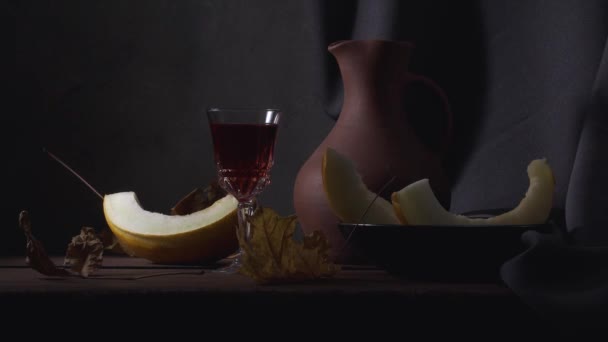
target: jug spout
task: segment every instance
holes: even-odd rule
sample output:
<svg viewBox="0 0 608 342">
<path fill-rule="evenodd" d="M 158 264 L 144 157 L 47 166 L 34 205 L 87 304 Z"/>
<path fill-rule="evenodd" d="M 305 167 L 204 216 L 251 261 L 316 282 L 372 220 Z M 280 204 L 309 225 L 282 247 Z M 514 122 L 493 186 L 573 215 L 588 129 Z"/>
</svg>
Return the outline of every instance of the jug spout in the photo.
<svg viewBox="0 0 608 342">
<path fill-rule="evenodd" d="M 403 70 L 407 71 L 411 53 L 414 47 L 412 43 L 401 41 L 379 40 L 341 40 L 333 43 L 328 46 L 328 51 L 335 57 L 339 64 L 347 63 L 350 60 L 356 60 L 366 63 L 389 63 L 392 72 L 401 65 Z"/>
<path fill-rule="evenodd" d="M 328 46 L 328 50 L 333 53 L 333 51 L 341 48 L 356 47 L 360 48 L 364 46 L 378 46 L 383 45 L 387 47 L 391 47 L 397 49 L 402 49 L 408 52 L 414 47 L 412 43 L 405 41 L 399 41 L 376 39 L 368 39 L 364 40 L 342 40 L 336 41 L 332 43 Z"/>
<path fill-rule="evenodd" d="M 364 107 L 375 106 L 380 102 L 392 101 L 386 97 L 401 96 L 401 89 L 407 78 L 410 58 L 413 47 L 412 43 L 406 42 L 383 40 L 341 40 L 329 45 L 328 50 L 335 58 L 341 73 L 345 96 L 365 100 L 364 104 L 358 102 L 357 106 Z"/>
</svg>

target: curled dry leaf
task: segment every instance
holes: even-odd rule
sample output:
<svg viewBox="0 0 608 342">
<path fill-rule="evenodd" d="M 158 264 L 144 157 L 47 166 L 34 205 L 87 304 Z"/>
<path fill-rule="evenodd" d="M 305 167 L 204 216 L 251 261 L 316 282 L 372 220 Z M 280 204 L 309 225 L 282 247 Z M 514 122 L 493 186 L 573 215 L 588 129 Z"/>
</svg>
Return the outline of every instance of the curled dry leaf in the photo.
<svg viewBox="0 0 608 342">
<path fill-rule="evenodd" d="M 59 268 L 54 264 L 48 256 L 41 242 L 36 239 L 32 234 L 31 221 L 28 212 L 24 210 L 19 213 L 19 227 L 23 230 L 26 237 L 26 263 L 33 269 L 47 276 L 69 276 L 70 274 L 67 270 Z"/>
<path fill-rule="evenodd" d="M 251 238 L 247 243 L 241 233 L 239 237 L 239 243 L 244 253 L 242 260 L 242 267 L 240 271 L 260 283 L 275 283 L 303 281 L 333 276 L 339 270 L 338 266 L 328 261 L 328 254 L 330 246 L 324 235 L 319 230 L 304 236 L 301 241 L 294 240 L 297 218 L 296 216 L 280 217 L 276 212 L 269 208 L 262 208 L 251 218 L 252 232 Z"/>
<path fill-rule="evenodd" d="M 73 237 L 67 249 L 64 265 L 71 267 L 71 269 L 86 278 L 102 265 L 104 246 L 101 239 L 97 235 L 94 229 L 90 227 L 83 227 L 79 235 Z"/>
<path fill-rule="evenodd" d="M 210 206 L 218 200 L 227 195 L 226 191 L 220 187 L 216 180 L 204 189 L 199 187 L 195 189 L 179 201 L 171 210 L 171 215 L 187 215 L 204 209 Z"/>
</svg>

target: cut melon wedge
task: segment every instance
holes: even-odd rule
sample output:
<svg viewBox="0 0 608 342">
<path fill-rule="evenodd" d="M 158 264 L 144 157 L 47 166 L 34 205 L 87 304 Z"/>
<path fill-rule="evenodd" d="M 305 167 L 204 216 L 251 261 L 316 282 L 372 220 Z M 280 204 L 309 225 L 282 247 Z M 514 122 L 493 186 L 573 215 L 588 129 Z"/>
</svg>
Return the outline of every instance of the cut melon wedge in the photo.
<svg viewBox="0 0 608 342">
<path fill-rule="evenodd" d="M 431 188 L 427 179 L 423 179 L 407 186 L 401 190 L 392 194 L 391 198 L 395 213 L 402 224 L 413 225 L 518 225 L 543 224 L 548 220 L 553 203 L 555 181 L 552 170 L 545 159 L 536 159 L 529 164 L 527 170 L 530 184 L 525 196 L 513 210 L 500 215 L 488 218 L 471 218 L 461 215 L 454 214 L 446 210 L 438 201 Z"/>
<path fill-rule="evenodd" d="M 322 174 L 324 190 L 330 207 L 335 215 L 343 222 L 348 223 L 400 224 L 396 216 L 390 202 L 383 198 L 378 196 L 367 188 L 351 160 L 350 160 L 332 148 L 327 148 L 322 160 Z"/>
<path fill-rule="evenodd" d="M 180 263 L 211 262 L 226 257 L 238 249 L 238 243 L 236 236 L 237 214 L 237 201 L 231 194 L 223 197 L 207 208 L 188 215 L 178 216 L 173 216 L 147 211 L 142 208 L 134 192 L 122 192 L 104 196 L 103 207 L 106 220 L 110 228 L 125 251 L 135 256 L 144 258 L 157 263 Z"/>
</svg>

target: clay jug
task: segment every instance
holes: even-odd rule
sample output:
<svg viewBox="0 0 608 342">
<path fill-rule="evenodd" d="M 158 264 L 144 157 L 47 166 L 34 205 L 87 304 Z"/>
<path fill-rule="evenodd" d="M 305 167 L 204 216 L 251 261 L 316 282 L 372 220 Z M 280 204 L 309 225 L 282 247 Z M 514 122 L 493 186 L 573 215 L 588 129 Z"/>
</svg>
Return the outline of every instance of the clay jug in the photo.
<svg viewBox="0 0 608 342">
<path fill-rule="evenodd" d="M 338 64 L 344 87 L 344 99 L 339 117 L 331 131 L 300 169 L 297 175 L 294 188 L 294 206 L 303 230 L 307 233 L 316 230 L 322 230 L 332 244 L 331 256 L 334 261 L 346 263 L 360 261 L 361 254 L 344 244 L 344 239 L 338 228 L 339 221 L 328 205 L 323 188 L 321 168 L 323 155 L 327 147 L 332 147 L 352 160 L 368 188 L 377 193 L 393 176 L 397 178 L 379 195 L 390 200 L 390 194 L 419 179 L 428 178 L 433 189 L 444 205 L 449 202 L 449 186 L 443 170 L 441 153 L 434 152 L 420 140 L 409 119 L 414 115 L 428 115 L 424 112 L 413 113 L 405 112 L 404 95 L 412 82 L 420 82 L 436 92 L 445 110 L 447 132 L 442 133 L 443 143 L 446 147 L 451 131 L 451 115 L 446 97 L 441 89 L 432 80 L 412 73 L 408 69 L 413 46 L 406 42 L 378 40 L 352 40 L 335 42 L 328 47 L 328 51 L 334 56 Z"/>
</svg>

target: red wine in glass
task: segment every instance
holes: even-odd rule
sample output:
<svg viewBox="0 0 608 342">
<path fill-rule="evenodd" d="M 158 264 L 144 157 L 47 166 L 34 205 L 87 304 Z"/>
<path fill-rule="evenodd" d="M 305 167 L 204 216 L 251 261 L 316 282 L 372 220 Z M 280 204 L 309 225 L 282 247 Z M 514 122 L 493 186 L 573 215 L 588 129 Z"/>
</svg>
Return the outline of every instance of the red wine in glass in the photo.
<svg viewBox="0 0 608 342">
<path fill-rule="evenodd" d="M 240 201 L 246 201 L 257 195 L 264 187 L 270 183 L 270 177 L 269 173 L 273 163 L 274 148 L 278 125 L 274 123 L 211 123 L 214 151 L 214 157 L 217 165 L 220 185 L 224 187 Z"/>
<path fill-rule="evenodd" d="M 250 240 L 252 233 L 252 227 L 250 223 L 250 217 L 256 213 L 257 207 L 256 197 L 270 182 L 270 171 L 274 162 L 274 150 L 277 133 L 280 111 L 273 109 L 223 109 L 213 108 L 208 110 L 207 114 L 213 142 L 214 156 L 220 185 L 238 200 L 238 225 L 236 234 L 246 243 Z M 224 272 L 235 273 L 240 267 L 241 250 L 230 266 L 225 268 Z"/>
</svg>

